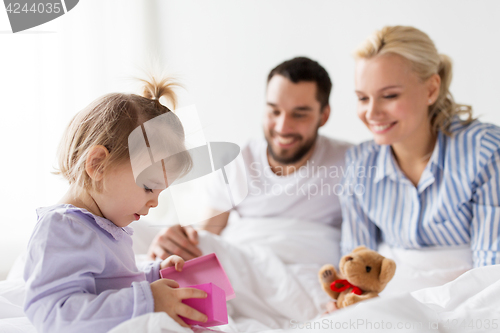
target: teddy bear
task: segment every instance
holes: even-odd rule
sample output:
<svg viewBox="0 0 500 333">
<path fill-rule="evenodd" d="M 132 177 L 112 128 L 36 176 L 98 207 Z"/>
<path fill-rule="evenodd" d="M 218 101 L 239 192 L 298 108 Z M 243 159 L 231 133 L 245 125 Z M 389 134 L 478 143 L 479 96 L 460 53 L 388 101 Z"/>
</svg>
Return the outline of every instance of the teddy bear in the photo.
<svg viewBox="0 0 500 333">
<path fill-rule="evenodd" d="M 334 267 L 329 264 L 323 266 L 318 273 L 320 282 L 324 291 L 331 297 L 337 300 L 337 308 L 343 308 L 358 302 L 364 300 L 376 297 L 385 287 L 395 274 L 396 266 L 394 261 L 383 256 L 372 250 L 368 249 L 364 246 L 359 246 L 350 253 L 341 258 L 339 265 L 340 275 L 338 275 Z"/>
</svg>

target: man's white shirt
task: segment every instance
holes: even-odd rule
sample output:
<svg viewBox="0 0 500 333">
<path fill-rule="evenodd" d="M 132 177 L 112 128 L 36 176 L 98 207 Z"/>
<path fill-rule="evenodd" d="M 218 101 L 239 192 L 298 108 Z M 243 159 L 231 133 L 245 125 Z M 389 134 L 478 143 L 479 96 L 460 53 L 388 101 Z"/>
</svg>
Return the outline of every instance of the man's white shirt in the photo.
<svg viewBox="0 0 500 333">
<path fill-rule="evenodd" d="M 352 144 L 319 135 L 314 147 L 314 151 L 307 163 L 290 174 L 283 176 L 276 175 L 270 168 L 267 156 L 267 143 L 264 139 L 252 140 L 243 147 L 241 151 L 243 161 L 234 165 L 232 170 L 228 170 L 227 175 L 233 193 L 242 193 L 244 185 L 241 181 L 241 176 L 244 172 L 247 176 L 247 183 L 248 195 L 233 208 L 241 218 L 270 218 L 275 217 L 290 218 L 325 224 L 340 228 L 342 219 L 341 208 L 338 196 L 343 191 L 341 181 L 343 176 L 347 171 L 345 167 L 345 152 Z M 207 189 L 209 207 L 222 212 L 228 210 L 226 188 L 219 186 L 212 186 Z"/>
</svg>

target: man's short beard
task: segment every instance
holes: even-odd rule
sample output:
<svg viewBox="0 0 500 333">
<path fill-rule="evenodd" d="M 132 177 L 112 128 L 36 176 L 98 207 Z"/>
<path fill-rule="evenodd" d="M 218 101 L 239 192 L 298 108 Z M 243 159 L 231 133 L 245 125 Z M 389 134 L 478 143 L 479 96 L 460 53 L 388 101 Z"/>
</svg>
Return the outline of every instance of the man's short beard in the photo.
<svg viewBox="0 0 500 333">
<path fill-rule="evenodd" d="M 288 165 L 293 164 L 299 161 L 311 150 L 315 143 L 318 136 L 318 132 L 319 126 L 318 126 L 313 137 L 309 140 L 304 143 L 304 144 L 294 155 L 287 158 L 282 157 L 276 154 L 273 150 L 269 139 L 266 136 L 266 139 L 268 146 L 267 150 L 273 160 L 279 163 L 284 165 Z"/>
</svg>

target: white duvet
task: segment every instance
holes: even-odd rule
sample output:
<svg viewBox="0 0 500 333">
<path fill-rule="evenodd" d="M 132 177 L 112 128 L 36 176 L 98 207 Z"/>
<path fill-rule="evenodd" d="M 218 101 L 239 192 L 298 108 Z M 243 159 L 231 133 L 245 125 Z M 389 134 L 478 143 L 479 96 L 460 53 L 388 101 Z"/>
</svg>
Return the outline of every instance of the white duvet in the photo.
<svg viewBox="0 0 500 333">
<path fill-rule="evenodd" d="M 224 332 L 333 331 L 352 331 L 457 332 L 461 329 L 469 332 L 500 331 L 500 266 L 485 267 L 467 271 L 471 266 L 470 251 L 466 248 L 457 248 L 442 250 L 411 251 L 391 249 L 385 246 L 380 249 L 383 254 L 396 260 L 398 266 L 396 275 L 380 298 L 368 301 L 326 316 L 320 316 L 328 299 L 317 282 L 317 271 L 323 263 L 337 263 L 339 259 L 338 245 L 339 231 L 322 225 L 300 221 L 278 219 L 252 220 L 239 220 L 230 225 L 221 237 L 206 233 L 200 233 L 200 247 L 204 253 L 216 252 L 236 292 L 236 297 L 228 303 L 229 325 L 213 328 Z M 9 280 L 0 282 L 0 332 L 36 332 L 22 312 L 22 303 L 24 295 L 23 284 L 15 275 Z M 113 329 L 111 333 L 142 332 L 159 333 L 192 331 L 179 326 L 165 314 L 153 313 L 127 321 Z M 194 331 L 204 331 L 200 327 Z"/>
<path fill-rule="evenodd" d="M 377 299 L 367 301 L 323 317 L 300 323 L 294 323 L 287 332 L 305 331 L 310 332 L 392 332 L 500 332 L 500 265 L 477 268 L 465 273 L 456 279 L 442 286 L 422 289 L 411 293 L 404 293 L 398 296 L 381 297 Z"/>
</svg>

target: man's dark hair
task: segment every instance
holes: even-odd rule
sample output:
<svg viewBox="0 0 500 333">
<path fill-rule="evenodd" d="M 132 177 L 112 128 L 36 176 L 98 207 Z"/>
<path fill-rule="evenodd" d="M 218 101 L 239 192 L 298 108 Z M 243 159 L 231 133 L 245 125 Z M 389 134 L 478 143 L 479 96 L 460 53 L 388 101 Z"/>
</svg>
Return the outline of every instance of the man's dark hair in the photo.
<svg viewBox="0 0 500 333">
<path fill-rule="evenodd" d="M 329 98 L 332 87 L 332 83 L 327 72 L 318 62 L 305 57 L 297 57 L 284 62 L 272 69 L 268 76 L 267 81 L 268 83 L 274 75 L 280 75 L 290 80 L 291 82 L 296 83 L 303 81 L 315 82 L 317 86 L 317 99 L 320 103 L 322 109 L 329 104 Z"/>
</svg>

